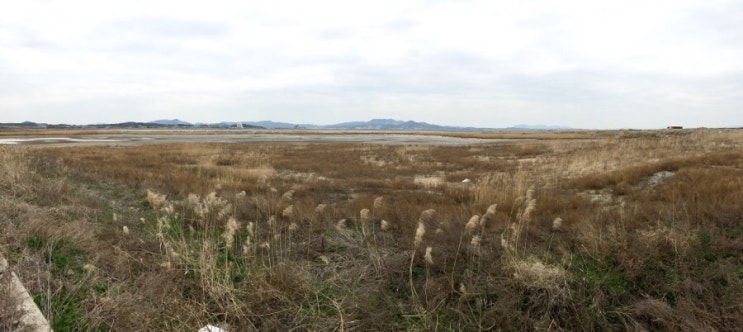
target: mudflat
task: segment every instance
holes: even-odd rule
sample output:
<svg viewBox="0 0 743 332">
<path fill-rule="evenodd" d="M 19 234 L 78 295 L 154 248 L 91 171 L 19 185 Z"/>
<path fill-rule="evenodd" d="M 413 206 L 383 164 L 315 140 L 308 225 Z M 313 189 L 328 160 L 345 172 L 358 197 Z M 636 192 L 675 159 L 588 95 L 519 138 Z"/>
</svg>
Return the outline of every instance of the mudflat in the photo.
<svg viewBox="0 0 743 332">
<path fill-rule="evenodd" d="M 175 143 L 349 143 L 366 144 L 460 146 L 478 144 L 488 144 L 518 140 L 516 139 L 466 138 L 427 134 L 391 133 L 348 133 L 304 132 L 300 133 L 278 132 L 266 133 L 260 132 L 228 133 L 189 131 L 175 131 L 166 133 L 138 133 L 134 132 L 116 133 L 79 134 L 64 136 L 43 136 L 45 135 L 0 138 L 0 144 L 63 145 L 129 145 Z"/>
</svg>

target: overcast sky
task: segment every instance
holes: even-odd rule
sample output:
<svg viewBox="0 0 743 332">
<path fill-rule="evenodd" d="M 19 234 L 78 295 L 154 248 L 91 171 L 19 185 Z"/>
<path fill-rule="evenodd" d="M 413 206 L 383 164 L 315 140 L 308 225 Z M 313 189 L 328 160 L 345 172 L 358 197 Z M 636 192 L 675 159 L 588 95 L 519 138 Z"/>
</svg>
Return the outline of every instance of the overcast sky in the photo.
<svg viewBox="0 0 743 332">
<path fill-rule="evenodd" d="M 386 118 L 462 126 L 505 127 L 521 123 L 559 125 L 581 128 L 656 128 L 671 125 L 718 127 L 743 124 L 743 1 L 564 0 L 412 1 L 397 0 L 347 1 L 182 1 L 42 1 L 27 0 L 6 2 L 0 11 L 0 122 L 99 123 L 179 118 L 191 122 L 245 121 L 267 120 L 319 124 Z"/>
</svg>

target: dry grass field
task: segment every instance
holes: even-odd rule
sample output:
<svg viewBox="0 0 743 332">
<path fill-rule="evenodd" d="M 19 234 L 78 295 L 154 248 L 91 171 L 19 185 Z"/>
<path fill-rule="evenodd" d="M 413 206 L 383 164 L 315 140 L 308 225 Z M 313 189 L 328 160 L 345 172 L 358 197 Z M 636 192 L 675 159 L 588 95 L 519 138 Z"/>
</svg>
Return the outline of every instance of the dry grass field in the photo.
<svg viewBox="0 0 743 332">
<path fill-rule="evenodd" d="M 458 137 L 531 138 L 527 141 L 461 146 L 358 144 L 181 143 L 136 145 L 0 146 L 0 248 L 56 330 L 193 331 L 207 324 L 227 324 L 231 331 L 554 330 L 578 331 L 595 330 L 734 331 L 743 327 L 743 130 L 702 130 L 497 133 L 448 133 Z"/>
</svg>

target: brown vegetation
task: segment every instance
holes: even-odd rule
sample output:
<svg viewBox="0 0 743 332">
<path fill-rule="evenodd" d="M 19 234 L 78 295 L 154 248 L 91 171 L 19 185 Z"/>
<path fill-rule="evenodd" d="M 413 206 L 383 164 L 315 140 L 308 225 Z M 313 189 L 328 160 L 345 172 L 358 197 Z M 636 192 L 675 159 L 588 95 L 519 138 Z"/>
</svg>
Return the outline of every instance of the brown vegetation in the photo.
<svg viewBox="0 0 743 332">
<path fill-rule="evenodd" d="M 342 144 L 178 144 L 129 146 L 1 147 L 0 251 L 10 260 L 56 329 L 194 330 L 209 323 L 227 323 L 235 330 L 478 330 L 494 328 L 506 330 L 737 330 L 743 323 L 743 130 L 685 130 L 681 131 L 619 131 L 570 133 L 558 140 L 559 133 L 528 134 L 540 139 L 514 143 L 455 147 Z"/>
</svg>

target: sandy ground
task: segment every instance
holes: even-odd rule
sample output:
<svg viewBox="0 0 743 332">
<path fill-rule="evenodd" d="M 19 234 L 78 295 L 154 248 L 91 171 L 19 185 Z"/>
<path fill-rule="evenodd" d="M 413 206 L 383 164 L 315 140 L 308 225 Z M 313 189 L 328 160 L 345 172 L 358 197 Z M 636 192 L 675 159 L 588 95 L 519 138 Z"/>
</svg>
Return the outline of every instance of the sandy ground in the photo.
<svg viewBox="0 0 743 332">
<path fill-rule="evenodd" d="M 128 145 L 178 143 L 295 143 L 345 143 L 368 144 L 460 146 L 480 144 L 488 144 L 523 140 L 503 139 L 491 139 L 461 138 L 431 135 L 404 134 L 336 133 L 330 134 L 314 133 L 310 134 L 274 133 L 224 133 L 214 133 L 202 134 L 184 131 L 173 134 L 149 134 L 145 133 L 105 134 L 100 134 L 70 137 L 30 137 L 16 138 L 8 137 L 0 139 L 0 144 L 47 145 Z"/>
</svg>

